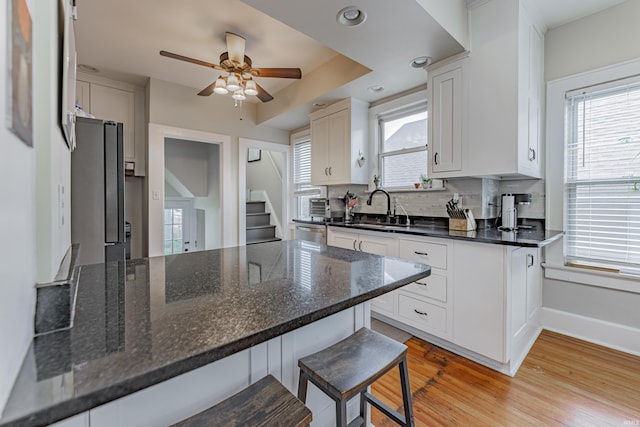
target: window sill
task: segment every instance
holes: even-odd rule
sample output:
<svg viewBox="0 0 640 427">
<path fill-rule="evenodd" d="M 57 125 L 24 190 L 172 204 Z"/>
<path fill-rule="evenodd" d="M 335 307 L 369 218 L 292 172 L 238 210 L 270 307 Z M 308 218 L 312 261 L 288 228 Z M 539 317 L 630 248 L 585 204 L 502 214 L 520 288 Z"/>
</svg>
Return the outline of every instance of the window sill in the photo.
<svg viewBox="0 0 640 427">
<path fill-rule="evenodd" d="M 557 264 L 543 263 L 542 265 L 545 271 L 545 278 L 588 285 L 598 287 L 618 290 L 636 293 L 640 293 L 640 276 L 631 275 L 615 272 L 602 271 L 562 265 Z"/>
</svg>

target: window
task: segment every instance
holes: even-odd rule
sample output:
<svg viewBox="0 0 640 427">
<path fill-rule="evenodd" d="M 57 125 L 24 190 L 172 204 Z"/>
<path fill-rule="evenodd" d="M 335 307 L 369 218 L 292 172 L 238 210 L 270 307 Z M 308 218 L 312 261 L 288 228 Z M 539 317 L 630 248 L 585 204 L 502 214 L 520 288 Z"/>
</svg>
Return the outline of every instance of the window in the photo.
<svg viewBox="0 0 640 427">
<path fill-rule="evenodd" d="M 310 219 L 309 206 L 309 199 L 313 198 L 322 197 L 324 193 L 324 187 L 313 186 L 311 183 L 311 143 L 309 133 L 306 132 L 302 134 L 292 138 L 294 142 L 293 147 L 293 189 L 294 211 L 294 218 L 299 219 Z"/>
<path fill-rule="evenodd" d="M 169 255 L 183 252 L 183 208 L 164 208 L 164 254 Z"/>
<path fill-rule="evenodd" d="M 378 121 L 380 132 L 380 168 L 382 179 L 382 183 L 385 188 L 413 188 L 413 183 L 420 182 L 420 175 L 427 175 L 427 107 L 426 103 L 393 113 L 380 115 Z"/>
<path fill-rule="evenodd" d="M 637 268 L 640 262 L 640 76 L 572 91 L 566 94 L 565 163 L 565 256 L 567 262 L 589 263 L 600 265 L 612 265 L 624 270 Z"/>
</svg>

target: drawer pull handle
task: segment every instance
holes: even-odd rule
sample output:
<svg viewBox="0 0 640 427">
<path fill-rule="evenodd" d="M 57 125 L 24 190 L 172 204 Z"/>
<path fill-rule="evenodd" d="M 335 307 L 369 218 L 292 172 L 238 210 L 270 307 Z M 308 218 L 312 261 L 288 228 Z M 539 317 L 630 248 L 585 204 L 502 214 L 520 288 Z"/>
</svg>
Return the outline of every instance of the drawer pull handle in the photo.
<svg viewBox="0 0 640 427">
<path fill-rule="evenodd" d="M 428 316 L 428 313 L 419 311 L 420 310 L 414 309 L 414 312 L 420 315 L 424 316 Z"/>
<path fill-rule="evenodd" d="M 427 285 L 428 287 L 428 283 L 427 283 L 416 281 L 415 283 L 418 285 L 426 287 Z"/>
<path fill-rule="evenodd" d="M 428 256 L 428 253 L 424 252 L 416 251 L 413 252 L 417 255 Z"/>
</svg>

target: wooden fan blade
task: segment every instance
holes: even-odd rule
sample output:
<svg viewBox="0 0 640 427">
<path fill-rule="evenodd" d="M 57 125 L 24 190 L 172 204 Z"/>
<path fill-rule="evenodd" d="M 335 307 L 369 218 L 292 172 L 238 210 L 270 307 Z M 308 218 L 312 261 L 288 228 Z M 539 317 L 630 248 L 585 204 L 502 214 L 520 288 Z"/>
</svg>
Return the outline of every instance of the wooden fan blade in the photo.
<svg viewBox="0 0 640 427">
<path fill-rule="evenodd" d="M 274 99 L 272 95 L 271 95 L 263 88 L 257 83 L 256 82 L 256 87 L 258 91 L 257 97 L 263 102 L 268 102 Z"/>
<path fill-rule="evenodd" d="M 204 61 L 192 58 L 177 54 L 161 50 L 159 55 L 163 56 L 184 61 L 211 68 L 218 70 L 225 71 L 223 68 L 218 65 L 214 64 Z"/>
<path fill-rule="evenodd" d="M 245 48 L 246 40 L 242 37 L 234 33 L 226 32 L 227 51 L 229 55 L 230 60 L 238 64 L 242 64 L 244 59 L 245 52 Z"/>
<path fill-rule="evenodd" d="M 200 96 L 207 96 L 211 95 L 214 91 L 214 89 L 216 81 L 215 81 L 209 85 L 197 94 Z"/>
<path fill-rule="evenodd" d="M 300 68 L 253 68 L 250 73 L 256 77 L 269 77 L 284 78 L 301 79 L 302 75 Z"/>
</svg>

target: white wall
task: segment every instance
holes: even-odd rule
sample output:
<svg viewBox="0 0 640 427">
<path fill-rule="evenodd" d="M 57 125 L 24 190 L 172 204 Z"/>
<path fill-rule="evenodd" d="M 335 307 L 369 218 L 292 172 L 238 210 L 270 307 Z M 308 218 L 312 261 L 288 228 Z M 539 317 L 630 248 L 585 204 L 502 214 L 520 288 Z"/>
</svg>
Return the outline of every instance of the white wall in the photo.
<svg viewBox="0 0 640 427">
<path fill-rule="evenodd" d="M 545 37 L 545 79 L 548 83 L 547 104 L 547 165 L 546 169 L 547 227 L 553 229 L 563 229 L 563 94 L 554 97 L 552 87 L 563 87 L 567 77 L 580 75 L 578 88 L 586 84 L 585 72 L 640 58 L 640 28 L 637 24 L 637 19 L 640 14 L 640 1 L 630 0 L 615 7 L 548 31 Z M 635 291 L 614 289 L 618 282 L 621 286 L 629 280 L 583 272 L 580 276 L 575 272 L 550 267 L 545 270 L 546 278 L 543 285 L 544 309 L 543 321 L 545 326 L 568 334 L 632 352 L 640 353 L 640 323 L 637 308 L 640 303 L 640 281 L 636 281 Z M 545 249 L 546 264 L 563 266 L 562 242 L 558 242 Z"/>
<path fill-rule="evenodd" d="M 58 126 L 58 41 L 57 2 L 29 1 L 33 32 L 34 148 L 29 148 L 2 124 L 0 128 L 0 193 L 2 197 L 0 204 L 0 233 L 3 243 L 0 248 L 0 412 L 4 406 L 33 334 L 33 321 L 35 298 L 34 283 L 51 281 L 57 272 L 59 264 L 70 244 L 69 211 L 70 155 Z M 0 73 L 3 82 L 7 82 L 7 31 L 0 31 Z M 1 84 L 0 89 L 0 118 L 6 116 L 6 84 Z M 63 185 L 65 193 L 64 206 L 59 216 L 58 207 L 58 187 Z M 7 22 L 7 8 L 5 2 L 0 9 L 0 22 Z M 65 219 L 63 226 L 58 222 L 63 215 Z"/>
<path fill-rule="evenodd" d="M 235 108 L 232 98 L 228 96 L 212 95 L 208 97 L 196 96 L 199 90 L 151 78 L 147 88 L 149 103 L 149 118 L 150 128 L 156 126 L 173 127 L 196 132 L 212 133 L 229 140 L 229 153 L 223 148 L 219 154 L 222 167 L 221 177 L 222 197 L 223 203 L 221 207 L 224 226 L 221 244 L 225 246 L 237 245 L 238 239 L 238 138 L 242 137 L 288 145 L 289 137 L 287 131 L 256 124 L 256 105 L 245 102 L 241 108 Z M 164 188 L 163 167 L 163 142 L 149 132 L 148 169 L 148 188 L 151 193 L 155 190 L 162 192 Z M 153 236 L 158 234 L 161 221 L 162 207 L 149 197 L 148 215 L 149 221 L 149 253 L 153 256 L 160 247 Z M 161 193 L 159 199 L 164 199 Z"/>
</svg>

